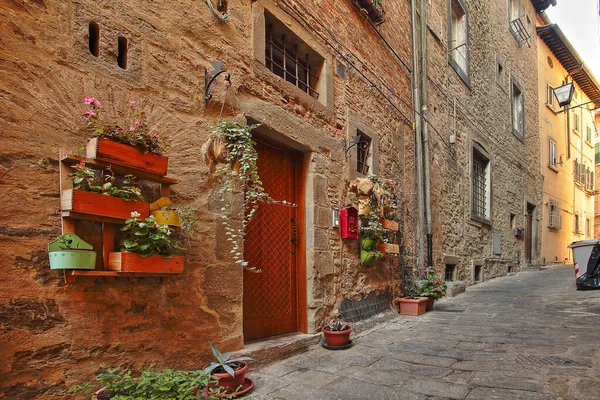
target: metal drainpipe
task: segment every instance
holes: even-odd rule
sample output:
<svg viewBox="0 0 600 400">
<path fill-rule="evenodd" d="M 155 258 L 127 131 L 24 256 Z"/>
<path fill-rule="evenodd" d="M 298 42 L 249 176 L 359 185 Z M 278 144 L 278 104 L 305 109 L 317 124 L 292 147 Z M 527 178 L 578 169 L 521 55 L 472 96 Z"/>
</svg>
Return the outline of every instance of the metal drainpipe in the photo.
<svg viewBox="0 0 600 400">
<path fill-rule="evenodd" d="M 416 185 L 417 189 L 418 209 L 419 223 L 417 239 L 419 243 L 419 253 L 417 265 L 418 269 L 422 269 L 425 249 L 423 241 L 424 223 L 423 177 L 422 164 L 422 147 L 421 124 L 421 117 L 418 111 L 420 104 L 419 87 L 417 75 L 418 73 L 418 52 L 416 22 L 416 0 L 411 0 L 411 20 L 412 42 L 412 73 L 413 99 L 414 123 L 413 127 L 415 134 L 416 158 Z"/>
<path fill-rule="evenodd" d="M 433 264 L 432 235 L 431 201 L 430 184 L 430 172 L 428 136 L 428 105 L 427 82 L 427 64 L 426 41 L 427 35 L 426 0 L 421 0 L 421 19 L 420 17 L 421 29 L 421 99 L 422 105 L 421 110 L 423 139 L 423 153 L 425 180 L 424 184 L 425 196 L 426 223 L 427 241 L 427 265 L 432 268 Z"/>
</svg>

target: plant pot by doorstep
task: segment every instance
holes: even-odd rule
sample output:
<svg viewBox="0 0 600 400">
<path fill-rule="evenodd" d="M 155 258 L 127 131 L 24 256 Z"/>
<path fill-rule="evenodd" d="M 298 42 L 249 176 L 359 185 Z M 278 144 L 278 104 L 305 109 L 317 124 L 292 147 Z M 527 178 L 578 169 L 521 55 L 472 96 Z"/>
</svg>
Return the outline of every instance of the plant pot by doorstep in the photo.
<svg viewBox="0 0 600 400">
<path fill-rule="evenodd" d="M 232 378 L 230 374 L 226 373 L 215 373 L 214 370 L 211 374 L 219 379 L 218 383 L 213 382 L 209 384 L 207 388 L 210 394 L 210 389 L 218 389 L 219 387 L 223 387 L 226 393 L 232 393 L 238 388 L 243 386 L 245 381 L 245 375 L 248 369 L 248 364 L 244 361 L 237 361 L 237 363 L 242 365 L 242 367 L 234 371 L 234 377 Z"/>
<path fill-rule="evenodd" d="M 332 331 L 322 328 L 323 335 L 328 346 L 335 347 L 343 346 L 348 344 L 350 340 L 350 335 L 352 331 L 352 327 L 347 325 L 347 329 L 340 331 Z"/>
<path fill-rule="evenodd" d="M 400 314 L 404 315 L 417 316 L 426 313 L 426 307 L 427 297 L 416 297 L 414 298 L 400 298 L 399 301 L 400 310 Z"/>
<path fill-rule="evenodd" d="M 428 297 L 426 304 L 426 311 L 431 311 L 433 308 L 435 301 L 435 299 L 431 297 Z"/>
</svg>

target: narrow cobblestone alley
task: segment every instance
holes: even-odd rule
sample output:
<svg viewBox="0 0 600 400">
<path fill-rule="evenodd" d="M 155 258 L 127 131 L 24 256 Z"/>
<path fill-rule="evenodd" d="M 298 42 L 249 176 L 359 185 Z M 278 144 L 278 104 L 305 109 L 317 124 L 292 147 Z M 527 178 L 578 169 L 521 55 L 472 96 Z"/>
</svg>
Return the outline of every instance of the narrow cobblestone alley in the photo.
<svg viewBox="0 0 600 400">
<path fill-rule="evenodd" d="M 465 293 L 438 303 L 433 311 L 418 317 L 400 317 L 353 339 L 354 347 L 344 351 L 329 351 L 316 346 L 306 353 L 282 361 L 250 374 L 256 385 L 253 396 L 290 400 L 295 399 L 582 399 L 600 399 L 600 371 L 597 360 L 600 353 L 597 345 L 600 323 L 600 291 L 587 292 L 575 291 L 573 266 L 558 266 L 496 279 L 470 287 Z"/>
</svg>

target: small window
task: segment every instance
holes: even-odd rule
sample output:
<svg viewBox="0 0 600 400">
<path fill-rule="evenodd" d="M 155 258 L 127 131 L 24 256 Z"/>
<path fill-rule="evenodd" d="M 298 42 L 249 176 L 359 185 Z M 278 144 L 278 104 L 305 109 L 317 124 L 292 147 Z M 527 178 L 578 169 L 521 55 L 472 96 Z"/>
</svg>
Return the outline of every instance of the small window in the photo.
<svg viewBox="0 0 600 400">
<path fill-rule="evenodd" d="M 549 167 L 554 168 L 556 168 L 557 161 L 557 146 L 555 142 L 554 141 L 550 139 L 549 142 Z"/>
<path fill-rule="evenodd" d="M 580 121 L 579 116 L 575 111 L 573 114 L 573 131 L 577 133 L 581 132 L 580 131 Z"/>
<path fill-rule="evenodd" d="M 554 111 L 555 109 L 555 103 L 554 88 L 549 84 L 547 84 L 546 89 L 546 106 L 547 106 Z"/>
<path fill-rule="evenodd" d="M 591 233 L 590 228 L 590 219 L 588 218 L 586 218 L 585 223 L 585 235 L 589 237 Z"/>
<path fill-rule="evenodd" d="M 520 0 L 509 0 L 509 17 L 510 21 L 512 21 L 520 17 Z"/>
<path fill-rule="evenodd" d="M 357 130 L 357 135 L 361 137 L 357 146 L 357 172 L 364 175 L 368 175 L 371 171 L 372 161 L 372 142 L 371 138 L 359 130 Z"/>
<path fill-rule="evenodd" d="M 502 60 L 501 60 L 497 58 L 497 66 L 496 70 L 497 76 L 497 81 L 498 85 L 502 87 L 504 89 L 506 85 L 506 74 Z"/>
<path fill-rule="evenodd" d="M 88 36 L 89 48 L 90 53 L 95 57 L 99 57 L 99 49 L 100 29 L 98 23 L 92 21 L 89 24 Z"/>
<path fill-rule="evenodd" d="M 118 51 L 117 62 L 119 67 L 123 69 L 127 69 L 127 61 L 128 43 L 126 38 L 122 36 L 118 36 Z"/>
<path fill-rule="evenodd" d="M 549 217 L 548 228 L 555 230 L 559 230 L 561 227 L 560 204 L 557 200 L 549 200 Z"/>
<path fill-rule="evenodd" d="M 448 7 L 448 20 L 449 30 L 448 45 L 450 56 L 449 62 L 452 66 L 467 85 L 469 84 L 469 50 L 468 27 L 468 19 L 466 6 L 462 0 L 449 0 Z"/>
<path fill-rule="evenodd" d="M 446 264 L 445 267 L 444 281 L 450 282 L 454 281 L 455 272 L 456 268 L 456 265 L 452 264 Z"/>
<path fill-rule="evenodd" d="M 514 76 L 511 80 L 511 110 L 512 126 L 513 134 L 523 141 L 524 139 L 524 98 L 522 90 L 520 86 L 517 82 Z"/>
<path fill-rule="evenodd" d="M 574 217 L 574 229 L 573 227 L 574 233 L 580 233 L 580 216 L 579 214 L 575 214 Z"/>
<path fill-rule="evenodd" d="M 480 282 L 484 279 L 483 278 L 482 266 L 478 265 L 474 267 L 474 281 L 476 282 Z"/>
<path fill-rule="evenodd" d="M 319 98 L 320 93 L 317 91 L 324 60 L 319 54 L 314 51 L 294 33 L 267 11 L 265 11 L 266 36 L 265 41 L 265 65 L 272 72 L 286 81 L 294 85 L 315 99 Z"/>
<path fill-rule="evenodd" d="M 491 197 L 490 178 L 490 165 L 489 158 L 486 157 L 483 152 L 474 147 L 473 146 L 472 161 L 472 205 L 471 203 L 472 218 L 485 222 L 490 221 L 490 201 Z"/>
<path fill-rule="evenodd" d="M 592 132 L 591 127 L 590 127 L 586 125 L 586 140 L 588 144 L 591 144 L 592 140 Z"/>
</svg>

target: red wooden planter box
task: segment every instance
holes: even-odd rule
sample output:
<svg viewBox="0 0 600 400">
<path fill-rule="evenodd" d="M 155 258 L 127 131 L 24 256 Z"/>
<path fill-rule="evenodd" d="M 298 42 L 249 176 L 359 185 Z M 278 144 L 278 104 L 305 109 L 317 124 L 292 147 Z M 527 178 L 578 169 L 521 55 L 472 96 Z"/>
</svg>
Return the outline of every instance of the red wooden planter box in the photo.
<svg viewBox="0 0 600 400">
<path fill-rule="evenodd" d="M 129 201 L 119 198 L 80 190 L 68 189 L 63 191 L 61 202 L 61 210 L 68 211 L 122 219 L 129 219 L 133 210 L 141 214 L 140 219 L 144 219 L 148 217 L 149 213 L 149 204 L 144 202 Z"/>
<path fill-rule="evenodd" d="M 426 313 L 426 308 L 428 297 L 417 297 L 412 299 L 407 298 L 403 298 L 399 299 L 400 310 L 400 314 L 405 315 L 417 316 Z"/>
<path fill-rule="evenodd" d="M 140 256 L 139 254 L 127 252 L 110 252 L 108 265 L 106 268 L 109 270 L 125 272 L 165 273 L 183 273 L 184 257 L 180 256 L 165 257 L 158 255 L 147 257 Z"/>
<path fill-rule="evenodd" d="M 86 147 L 86 157 L 96 159 L 102 161 L 139 169 L 163 176 L 167 174 L 168 161 L 167 157 L 158 155 L 153 153 L 144 153 L 138 149 L 132 146 L 116 142 L 109 139 L 101 138 L 95 138 L 89 140 Z"/>
</svg>

